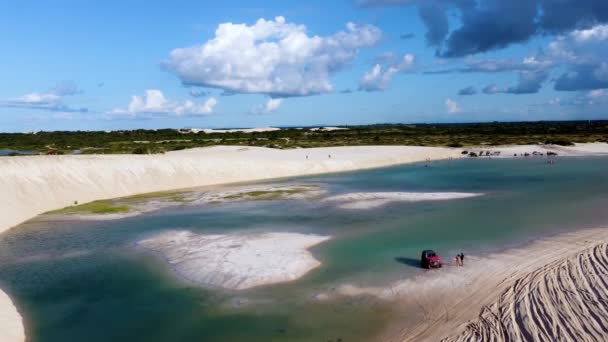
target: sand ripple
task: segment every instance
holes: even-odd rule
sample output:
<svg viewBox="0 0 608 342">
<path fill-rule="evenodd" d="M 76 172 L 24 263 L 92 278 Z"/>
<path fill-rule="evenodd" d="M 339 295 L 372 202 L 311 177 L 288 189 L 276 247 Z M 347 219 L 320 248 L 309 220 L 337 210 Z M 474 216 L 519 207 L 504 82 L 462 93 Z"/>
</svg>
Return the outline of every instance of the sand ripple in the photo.
<svg viewBox="0 0 608 342">
<path fill-rule="evenodd" d="M 593 341 L 608 340 L 608 244 L 602 243 L 564 260 L 559 260 L 545 266 L 519 279 L 502 294 L 497 302 L 485 308 L 477 320 L 469 324 L 463 334 L 444 341 L 521 341 L 525 340 L 544 341 Z"/>
</svg>

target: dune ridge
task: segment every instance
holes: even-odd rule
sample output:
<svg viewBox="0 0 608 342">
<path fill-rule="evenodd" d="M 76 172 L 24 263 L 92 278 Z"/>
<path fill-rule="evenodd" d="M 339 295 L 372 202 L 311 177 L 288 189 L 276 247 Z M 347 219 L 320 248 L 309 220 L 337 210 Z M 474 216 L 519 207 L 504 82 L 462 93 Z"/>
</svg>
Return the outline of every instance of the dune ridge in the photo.
<svg viewBox="0 0 608 342">
<path fill-rule="evenodd" d="M 0 157 L 0 207 L 2 211 L 0 218 L 0 233 L 39 214 L 73 205 L 76 201 L 81 204 L 97 200 L 108 199 L 145 193 L 208 185 L 212 185 L 372 168 L 433 159 L 443 159 L 461 157 L 460 150 L 446 148 L 392 146 L 339 147 L 307 149 L 281 150 L 254 147 L 219 146 L 172 152 L 158 155 L 84 155 Z"/>
<path fill-rule="evenodd" d="M 478 319 L 468 325 L 463 333 L 455 337 L 445 339 L 444 341 L 508 341 L 512 340 L 557 341 L 604 341 L 608 339 L 608 243 L 600 243 L 568 258 L 555 261 L 520 278 L 502 294 L 496 302 L 484 308 Z"/>
</svg>

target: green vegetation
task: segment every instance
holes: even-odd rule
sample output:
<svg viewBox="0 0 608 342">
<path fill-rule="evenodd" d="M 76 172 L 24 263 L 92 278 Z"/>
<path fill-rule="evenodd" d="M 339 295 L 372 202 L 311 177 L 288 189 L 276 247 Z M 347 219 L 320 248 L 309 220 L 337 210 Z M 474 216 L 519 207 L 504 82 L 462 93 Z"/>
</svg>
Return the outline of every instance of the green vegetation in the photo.
<svg viewBox="0 0 608 342">
<path fill-rule="evenodd" d="M 126 213 L 130 211 L 129 207 L 125 205 L 115 205 L 112 201 L 106 200 L 102 200 L 85 204 L 72 206 L 61 209 L 48 212 L 48 214 L 109 214 Z"/>
<path fill-rule="evenodd" d="M 296 188 L 288 189 L 266 190 L 259 190 L 246 192 L 242 192 L 230 195 L 224 197 L 225 200 L 265 200 L 275 200 L 282 199 L 286 198 L 291 195 L 304 193 L 309 191 L 313 189 L 312 187 L 300 187 Z"/>
<path fill-rule="evenodd" d="M 195 133 L 171 129 L 118 131 L 109 132 L 97 131 L 79 131 L 73 132 L 63 131 L 30 133 L 0 133 L 0 150 L 31 151 L 42 154 L 140 154 L 161 153 L 196 147 L 220 145 L 255 146 L 286 149 L 332 146 L 361 145 L 398 145 L 463 147 L 475 145 L 531 144 L 542 143 L 565 145 L 588 142 L 608 142 L 608 121 L 572 121 L 568 122 L 534 122 L 449 124 L 388 124 L 361 126 L 351 126 L 346 130 L 331 131 L 289 128 L 268 132 Z"/>
<path fill-rule="evenodd" d="M 48 212 L 47 214 L 109 214 L 126 213 L 132 211 L 134 206 L 145 203 L 151 200 L 157 199 L 170 202 L 181 203 L 186 203 L 192 201 L 186 197 L 187 192 L 175 191 L 168 191 L 166 192 L 155 192 L 143 194 L 111 200 L 102 200 L 80 205 L 75 201 L 73 206 L 68 207 L 61 209 Z"/>
<path fill-rule="evenodd" d="M 172 202 L 185 203 L 193 201 L 186 196 L 189 193 L 182 191 L 164 191 L 162 192 L 155 192 L 136 195 L 122 198 L 118 200 L 120 203 L 133 204 L 139 204 L 151 200 L 156 199 L 168 201 Z"/>
</svg>

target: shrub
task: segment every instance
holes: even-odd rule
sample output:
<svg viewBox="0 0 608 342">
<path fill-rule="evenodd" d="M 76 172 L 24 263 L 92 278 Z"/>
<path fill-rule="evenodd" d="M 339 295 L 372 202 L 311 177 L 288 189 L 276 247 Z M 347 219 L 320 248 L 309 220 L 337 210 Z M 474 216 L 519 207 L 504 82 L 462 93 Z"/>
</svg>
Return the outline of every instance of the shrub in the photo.
<svg viewBox="0 0 608 342">
<path fill-rule="evenodd" d="M 131 152 L 134 154 L 147 154 L 148 152 L 147 150 L 142 147 L 138 147 L 136 148 Z"/>
</svg>

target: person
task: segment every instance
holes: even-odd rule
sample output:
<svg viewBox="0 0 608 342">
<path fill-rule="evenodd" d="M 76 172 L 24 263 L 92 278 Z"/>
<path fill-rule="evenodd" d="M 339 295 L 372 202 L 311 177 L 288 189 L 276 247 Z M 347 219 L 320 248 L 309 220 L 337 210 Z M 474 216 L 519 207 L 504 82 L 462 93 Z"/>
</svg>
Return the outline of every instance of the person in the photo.
<svg viewBox="0 0 608 342">
<path fill-rule="evenodd" d="M 460 256 L 460 266 L 463 266 L 464 264 L 464 255 L 461 251 L 459 258 Z"/>
<path fill-rule="evenodd" d="M 461 261 L 460 256 L 458 253 L 455 258 L 456 262 L 456 266 L 461 266 Z"/>
</svg>

